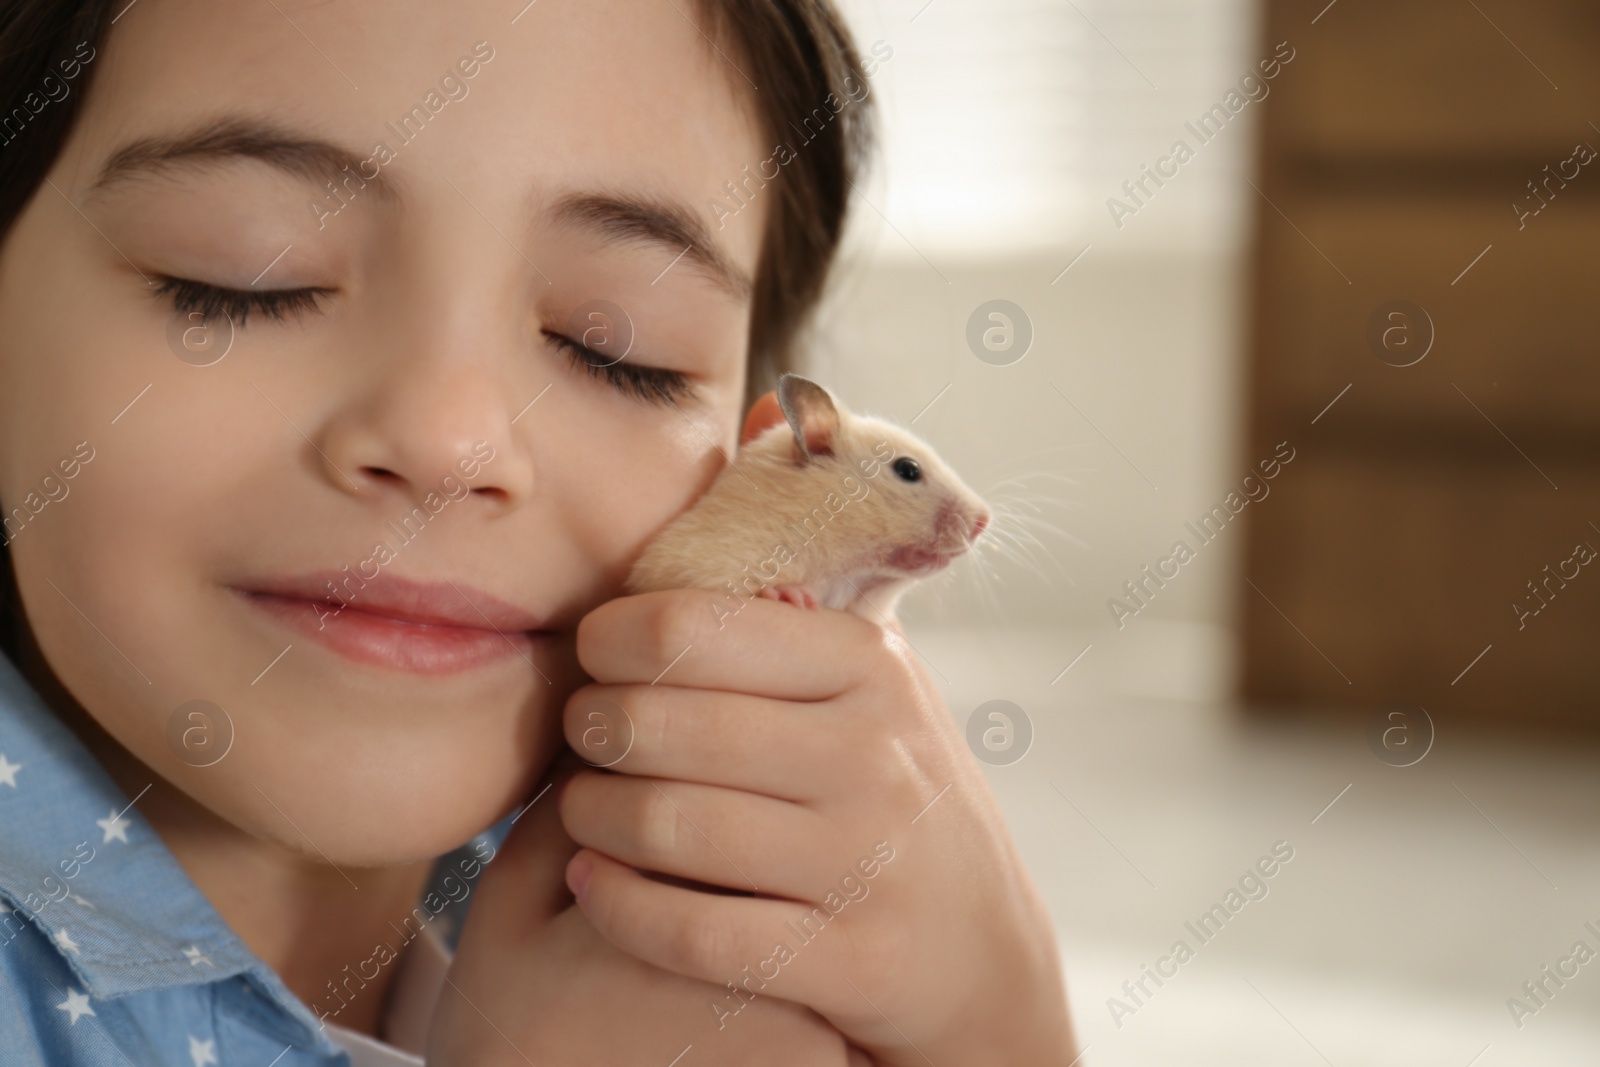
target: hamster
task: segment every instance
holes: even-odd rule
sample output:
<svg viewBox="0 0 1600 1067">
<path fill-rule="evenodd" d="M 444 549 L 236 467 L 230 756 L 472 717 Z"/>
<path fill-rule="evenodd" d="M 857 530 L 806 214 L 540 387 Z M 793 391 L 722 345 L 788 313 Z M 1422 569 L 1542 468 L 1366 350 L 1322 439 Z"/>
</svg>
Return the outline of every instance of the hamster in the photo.
<svg viewBox="0 0 1600 1067">
<path fill-rule="evenodd" d="M 893 622 L 897 600 L 918 581 L 937 573 L 972 546 L 991 520 L 990 508 L 918 436 L 884 419 L 850 413 L 826 388 L 797 374 L 784 374 L 775 393 L 784 418 L 747 442 L 696 503 L 661 530 L 634 563 L 624 586 L 629 594 L 673 588 L 705 589 L 723 594 L 711 602 L 720 623 L 758 595 L 808 608 L 844 609 L 875 622 Z"/>
</svg>

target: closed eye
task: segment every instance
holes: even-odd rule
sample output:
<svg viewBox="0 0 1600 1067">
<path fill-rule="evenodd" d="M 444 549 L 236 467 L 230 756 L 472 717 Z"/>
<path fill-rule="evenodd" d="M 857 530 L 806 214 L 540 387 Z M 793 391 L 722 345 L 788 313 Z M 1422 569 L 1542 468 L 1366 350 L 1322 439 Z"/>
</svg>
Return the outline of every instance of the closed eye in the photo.
<svg viewBox="0 0 1600 1067">
<path fill-rule="evenodd" d="M 155 296 L 169 299 L 176 313 L 190 315 L 198 313 L 204 322 L 209 323 L 226 315 L 237 328 L 244 328 L 251 312 L 256 312 L 278 322 L 318 309 L 320 299 L 335 291 L 322 287 L 287 289 L 240 290 L 169 276 L 158 276 L 160 282 L 152 292 Z"/>
<path fill-rule="evenodd" d="M 321 286 L 292 289 L 241 290 L 170 276 L 159 276 L 153 295 L 168 299 L 178 314 L 198 314 L 208 324 L 226 315 L 236 328 L 244 328 L 252 311 L 281 322 L 319 309 L 321 299 L 335 291 Z M 616 361 L 563 335 L 546 331 L 546 337 L 593 377 L 601 377 L 621 393 L 650 404 L 668 404 L 694 393 L 687 376 L 681 372 Z"/>
<path fill-rule="evenodd" d="M 559 349 L 567 353 L 574 363 L 583 367 L 591 377 L 604 377 L 611 386 L 620 392 L 649 404 L 672 405 L 677 399 L 694 395 L 688 376 L 681 372 L 629 363 L 606 356 L 559 333 L 545 331 L 545 336 Z"/>
</svg>

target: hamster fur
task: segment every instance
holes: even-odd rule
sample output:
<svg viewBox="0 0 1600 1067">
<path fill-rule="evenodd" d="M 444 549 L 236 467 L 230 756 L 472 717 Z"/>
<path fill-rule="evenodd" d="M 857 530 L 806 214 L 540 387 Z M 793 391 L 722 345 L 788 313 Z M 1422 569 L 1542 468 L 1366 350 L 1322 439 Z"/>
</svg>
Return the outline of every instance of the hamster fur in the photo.
<svg viewBox="0 0 1600 1067">
<path fill-rule="evenodd" d="M 918 436 L 886 420 L 850 413 L 827 389 L 799 375 L 785 374 L 778 383 L 777 400 L 786 420 L 769 427 L 745 445 L 691 508 L 663 528 L 636 561 L 625 585 L 630 594 L 672 588 L 697 588 L 723 594 L 711 602 L 720 621 L 757 596 L 846 610 L 876 622 L 892 621 L 896 602 L 914 583 L 939 571 L 975 543 L 991 517 L 987 506 Z"/>
</svg>

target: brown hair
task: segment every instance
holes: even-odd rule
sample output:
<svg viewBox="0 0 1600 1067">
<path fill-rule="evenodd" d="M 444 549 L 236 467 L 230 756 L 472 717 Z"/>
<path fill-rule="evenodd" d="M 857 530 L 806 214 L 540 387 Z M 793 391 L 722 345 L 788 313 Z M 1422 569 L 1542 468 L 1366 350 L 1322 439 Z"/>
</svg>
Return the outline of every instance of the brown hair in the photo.
<svg viewBox="0 0 1600 1067">
<path fill-rule="evenodd" d="M 776 178 L 776 203 L 769 216 L 756 278 L 750 342 L 751 369 L 748 396 L 750 400 L 773 387 L 779 374 L 792 368 L 796 337 L 819 298 L 840 239 L 852 187 L 872 143 L 872 122 L 868 78 L 846 28 L 830 0 L 699 0 L 700 10 L 712 24 L 712 34 L 733 44 L 740 68 L 756 83 L 755 102 L 769 144 L 774 145 L 781 172 Z M 767 178 L 756 161 L 750 161 L 757 181 Z"/>
<path fill-rule="evenodd" d="M 758 183 L 774 192 L 755 280 L 749 347 L 747 403 L 775 385 L 778 375 L 793 368 L 798 337 L 820 297 L 841 236 L 851 189 L 872 144 L 872 109 L 867 76 L 845 25 L 831 0 L 695 0 L 710 40 L 721 42 L 738 72 L 733 81 L 753 83 L 752 100 L 766 143 L 774 144 L 782 167 L 775 177 L 758 174 Z M 73 125 L 98 63 L 79 63 L 85 42 L 95 55 L 128 0 L 3 0 L 0 4 L 0 245 L 52 166 Z M 0 648 L 15 656 L 17 636 L 10 631 L 15 584 L 0 532 Z M 46 80 L 71 70 L 73 81 L 65 97 L 49 99 L 40 91 Z"/>
</svg>

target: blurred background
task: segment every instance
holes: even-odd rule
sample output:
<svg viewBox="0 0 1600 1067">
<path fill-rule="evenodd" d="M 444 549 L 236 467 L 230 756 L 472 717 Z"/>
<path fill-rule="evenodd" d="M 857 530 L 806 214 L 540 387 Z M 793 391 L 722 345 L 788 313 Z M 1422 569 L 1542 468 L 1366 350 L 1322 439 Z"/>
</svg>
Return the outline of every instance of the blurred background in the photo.
<svg viewBox="0 0 1600 1067">
<path fill-rule="evenodd" d="M 912 424 L 996 509 L 986 549 L 906 599 L 905 626 L 981 758 L 1056 921 L 1084 1064 L 1594 1064 L 1600 1060 L 1600 668 L 1600 527 L 1600 244 L 1600 6 L 1578 0 L 1292 0 L 843 0 L 863 49 L 881 41 L 873 87 L 884 129 L 878 167 L 858 188 L 849 250 L 816 330 L 810 371 L 856 408 Z M 1239 881 L 1274 845 L 1293 854 L 1268 879 Z"/>
</svg>

